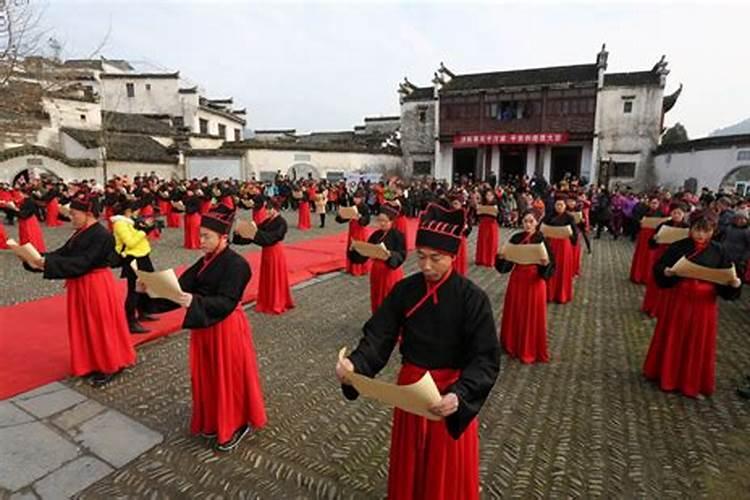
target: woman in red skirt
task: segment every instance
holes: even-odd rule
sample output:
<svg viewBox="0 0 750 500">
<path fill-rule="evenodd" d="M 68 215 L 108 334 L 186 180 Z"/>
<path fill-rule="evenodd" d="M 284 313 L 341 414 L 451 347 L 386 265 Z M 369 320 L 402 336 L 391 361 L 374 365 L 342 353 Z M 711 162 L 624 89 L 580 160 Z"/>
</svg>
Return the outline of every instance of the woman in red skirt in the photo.
<svg viewBox="0 0 750 500">
<path fill-rule="evenodd" d="M 203 257 L 181 275 L 178 282 L 184 292 L 178 304 L 165 299 L 153 300 L 151 306 L 153 312 L 170 310 L 180 306 L 187 308 L 182 327 L 191 329 L 189 353 L 193 404 L 190 431 L 209 439 L 216 439 L 217 451 L 228 451 L 236 447 L 252 428 L 261 429 L 267 421 L 252 334 L 246 315 L 240 306 L 240 301 L 251 276 L 251 270 L 246 260 L 228 247 L 228 234 L 232 226 L 233 211 L 220 204 L 216 209 L 202 216 L 200 234 Z"/>
<path fill-rule="evenodd" d="M 454 268 L 459 275 L 463 276 L 467 276 L 468 272 L 468 246 L 467 237 L 471 232 L 472 228 L 468 220 L 464 206 L 464 196 L 460 193 L 456 193 L 449 197 L 450 201 L 450 208 L 463 210 L 466 223 L 461 238 L 458 250 L 454 260 Z"/>
<path fill-rule="evenodd" d="M 45 222 L 47 227 L 57 227 L 63 224 L 59 219 L 59 203 L 57 190 L 53 187 L 49 186 L 45 198 L 47 202 L 47 210 Z"/>
<path fill-rule="evenodd" d="M 189 249 L 200 249 L 200 238 L 199 234 L 200 226 L 200 220 L 201 216 L 199 212 L 201 200 L 192 190 L 188 190 L 183 201 L 185 209 L 184 222 L 184 248 Z"/>
<path fill-rule="evenodd" d="M 311 225 L 310 202 L 309 193 L 307 189 L 302 188 L 302 197 L 299 201 L 298 212 L 298 220 L 297 229 L 304 231 L 311 229 Z"/>
<path fill-rule="evenodd" d="M 244 245 L 254 243 L 262 247 L 260 275 L 258 293 L 255 310 L 260 313 L 279 315 L 294 307 L 294 304 L 289 283 L 286 257 L 283 244 L 283 240 L 287 232 L 287 223 L 280 213 L 280 206 L 277 201 L 269 200 L 266 204 L 266 218 L 258 227 L 255 237 L 251 239 L 244 238 L 235 232 L 233 239 L 233 243 Z"/>
<path fill-rule="evenodd" d="M 656 283 L 653 272 L 653 266 L 661 257 L 669 246 L 668 244 L 658 244 L 654 239 L 660 228 L 664 226 L 680 228 L 685 228 L 689 227 L 685 219 L 687 208 L 682 202 L 675 202 L 669 208 L 671 219 L 661 224 L 657 227 L 649 241 L 649 247 L 651 250 L 649 256 L 652 271 L 648 274 L 646 285 L 646 290 L 642 304 L 641 311 L 647 314 L 651 317 L 658 317 L 659 313 L 668 302 L 670 289 L 661 289 Z"/>
<path fill-rule="evenodd" d="M 136 355 L 131 342 L 125 313 L 112 272 L 109 268 L 110 258 L 114 250 L 114 238 L 106 228 L 97 222 L 100 208 L 96 199 L 82 196 L 73 199 L 70 204 L 70 216 L 75 232 L 61 248 L 46 254 L 31 268 L 41 270 L 45 279 L 66 279 L 67 314 L 72 373 L 76 376 L 89 376 L 91 385 L 97 386 L 106 384 L 125 368 L 135 363 Z"/>
<path fill-rule="evenodd" d="M 407 254 L 409 246 L 408 243 L 410 235 L 409 234 L 409 227 L 407 218 L 404 212 L 405 200 L 401 197 L 386 203 L 386 204 L 396 208 L 398 213 L 392 224 L 393 229 L 398 230 L 405 238 Z"/>
<path fill-rule="evenodd" d="M 370 210 L 364 202 L 364 192 L 357 189 L 352 198 L 351 205 L 357 208 L 359 215 L 357 219 L 346 220 L 337 215 L 336 220 L 339 223 L 348 223 L 347 246 L 347 250 L 351 247 L 352 240 L 365 241 L 368 239 L 367 232 L 367 227 L 370 223 Z M 347 251 L 346 262 L 346 272 L 354 276 L 359 276 L 366 275 L 369 271 L 369 262 L 360 263 L 356 263 L 351 260 Z"/>
<path fill-rule="evenodd" d="M 550 249 L 555 265 L 554 271 L 547 283 L 547 301 L 563 304 L 573 301 L 573 281 L 575 268 L 573 247 L 577 241 L 578 233 L 573 216 L 566 212 L 566 202 L 565 197 L 559 197 L 554 203 L 554 212 L 543 219 L 542 223 L 549 226 L 558 227 L 569 227 L 572 234 L 569 238 L 545 238 Z"/>
<path fill-rule="evenodd" d="M 671 289 L 670 304 L 660 313 L 643 368 L 645 377 L 656 382 L 663 391 L 678 391 L 687 396 L 700 398 L 711 395 L 715 389 L 716 342 L 718 317 L 717 295 L 727 300 L 738 299 L 742 282 L 738 277 L 725 285 L 717 285 L 707 281 L 677 277 L 671 268 L 682 257 L 701 266 L 718 269 L 731 267 L 731 262 L 720 244 L 711 240 L 718 223 L 716 215 L 707 210 L 693 215 L 690 224 L 690 237 L 671 244 L 654 266 L 654 275 L 658 286 Z"/>
<path fill-rule="evenodd" d="M 264 222 L 268 216 L 268 213 L 266 207 L 266 196 L 259 192 L 252 196 L 253 204 L 252 216 L 253 220 L 258 226 Z"/>
<path fill-rule="evenodd" d="M 25 194 L 18 213 L 19 225 L 18 233 L 19 235 L 19 244 L 23 245 L 30 242 L 41 254 L 46 251 L 43 234 L 39 223 L 38 214 L 38 207 L 31 192 Z"/>
<path fill-rule="evenodd" d="M 400 281 L 403 277 L 402 265 L 406 257 L 406 245 L 404 235 L 392 225 L 398 214 L 398 207 L 387 203 L 381 206 L 381 212 L 375 219 L 378 229 L 369 236 L 368 242 L 374 244 L 384 244 L 390 254 L 386 260 L 372 259 L 372 265 L 370 273 L 370 288 L 371 312 L 375 312 L 396 283 Z M 349 259 L 353 262 L 361 264 L 365 263 L 369 258 L 359 254 L 354 250 L 349 250 Z"/>
<path fill-rule="evenodd" d="M 521 265 L 505 260 L 502 254 L 497 256 L 495 266 L 498 272 L 506 273 L 512 270 L 505 296 L 500 335 L 500 344 L 511 357 L 517 358 L 523 363 L 548 362 L 546 309 L 547 305 L 547 281 L 554 271 L 554 263 L 548 259 L 540 264 Z M 523 232 L 515 233 L 510 239 L 510 243 L 518 245 L 531 244 L 544 244 L 550 257 L 552 253 L 542 234 L 537 231 L 538 221 L 534 211 L 529 210 L 522 215 Z"/>
<path fill-rule="evenodd" d="M 181 215 L 184 211 L 184 207 L 179 206 L 181 202 L 182 204 L 183 194 L 179 191 L 176 190 L 172 193 L 170 203 L 170 207 L 169 211 L 167 215 L 167 227 L 172 228 L 181 228 Z"/>
<path fill-rule="evenodd" d="M 481 204 L 487 206 L 494 206 L 498 208 L 498 215 L 494 217 L 490 215 L 482 214 L 478 215 L 479 220 L 475 256 L 475 262 L 477 266 L 493 267 L 498 251 L 498 244 L 500 235 L 499 229 L 502 219 L 495 194 L 492 190 L 487 190 L 484 194 L 482 198 Z"/>
<path fill-rule="evenodd" d="M 639 230 L 630 270 L 630 280 L 635 283 L 640 284 L 645 284 L 651 271 L 651 266 L 653 263 L 650 258 L 650 252 L 649 241 L 655 233 L 655 228 L 650 228 L 641 226 Z M 652 196 L 648 200 L 649 207 L 647 212 L 643 217 L 663 217 L 664 215 L 660 210 L 660 201 L 658 197 Z"/>
<path fill-rule="evenodd" d="M 153 194 L 148 188 L 144 186 L 141 196 L 139 214 L 147 226 L 155 227 L 150 231 L 149 231 L 147 236 L 149 240 L 155 241 L 160 239 L 161 234 L 160 230 L 156 227 L 154 222 L 155 214 L 154 205 L 155 199 Z"/>
</svg>

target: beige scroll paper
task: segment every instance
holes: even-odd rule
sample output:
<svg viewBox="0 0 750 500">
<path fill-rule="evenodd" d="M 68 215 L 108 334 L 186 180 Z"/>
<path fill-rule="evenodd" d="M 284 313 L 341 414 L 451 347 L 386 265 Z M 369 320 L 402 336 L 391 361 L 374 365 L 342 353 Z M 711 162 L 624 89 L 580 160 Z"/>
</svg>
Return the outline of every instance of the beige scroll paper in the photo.
<svg viewBox="0 0 750 500">
<path fill-rule="evenodd" d="M 497 206 L 493 205 L 477 205 L 477 215 L 488 215 L 496 218 L 499 212 Z"/>
<path fill-rule="evenodd" d="M 353 372 L 348 375 L 348 381 L 361 395 L 398 408 L 404 411 L 436 421 L 442 420 L 440 417 L 430 412 L 429 408 L 440 402 L 442 397 L 434 381 L 429 372 L 425 372 L 421 379 L 415 383 L 407 385 L 397 385 L 374 379 Z M 345 347 L 339 351 L 339 360 L 343 359 L 347 353 Z"/>
<path fill-rule="evenodd" d="M 720 269 L 706 267 L 693 263 L 683 256 L 670 268 L 677 276 L 685 278 L 697 279 L 714 283 L 720 285 L 728 285 L 737 278 L 736 270 L 734 266 Z"/>
<path fill-rule="evenodd" d="M 583 220 L 583 213 L 581 212 L 572 212 L 571 215 L 573 216 L 575 224 L 580 224 Z"/>
<path fill-rule="evenodd" d="M 12 201 L 9 201 L 4 203 L 4 207 L 10 210 L 15 211 L 19 211 L 19 210 L 16 204 Z"/>
<path fill-rule="evenodd" d="M 383 243 L 376 244 L 372 244 L 364 241 L 352 240 L 351 247 L 352 249 L 361 255 L 367 257 L 382 260 L 386 260 L 390 257 L 390 253 Z"/>
<path fill-rule="evenodd" d="M 572 230 L 569 225 L 561 226 L 551 226 L 546 224 L 542 224 L 540 229 L 543 235 L 547 238 L 561 238 L 559 239 L 570 238 L 572 235 Z"/>
<path fill-rule="evenodd" d="M 252 221 L 238 220 L 235 230 L 240 236 L 246 239 L 254 239 L 257 233 L 258 229 L 256 222 Z"/>
<path fill-rule="evenodd" d="M 131 261 L 131 265 L 135 271 L 139 281 L 145 284 L 146 288 L 146 293 L 152 298 L 164 298 L 175 302 L 179 301 L 183 293 L 176 275 L 173 269 L 169 269 L 155 272 L 149 272 L 138 270 L 135 261 Z"/>
<path fill-rule="evenodd" d="M 293 191 L 292 194 L 293 198 L 296 199 L 302 199 L 303 195 L 304 194 L 300 191 Z"/>
<path fill-rule="evenodd" d="M 670 220 L 670 217 L 643 217 L 641 220 L 641 227 L 654 229 L 664 222 Z"/>
<path fill-rule="evenodd" d="M 502 248 L 502 252 L 504 259 L 514 263 L 523 265 L 536 264 L 541 264 L 543 260 L 549 261 L 549 257 L 544 243 L 534 244 L 516 244 L 508 243 Z"/>
<path fill-rule="evenodd" d="M 658 231 L 654 237 L 654 240 L 659 244 L 671 244 L 675 242 L 688 237 L 690 229 L 686 228 L 675 227 L 663 225 Z"/>
<path fill-rule="evenodd" d="M 338 212 L 339 218 L 346 220 L 358 219 L 360 215 L 356 206 L 352 206 L 348 207 L 340 207 Z"/>
<path fill-rule="evenodd" d="M 173 201 L 172 204 L 173 207 L 180 211 L 184 211 L 185 209 L 185 208 L 184 204 L 180 201 Z"/>
<path fill-rule="evenodd" d="M 19 245 L 17 241 L 11 238 L 12 239 L 7 239 L 6 243 L 11 251 L 20 259 L 33 267 L 34 263 L 38 262 L 42 257 L 36 248 L 29 242 L 23 245 Z"/>
<path fill-rule="evenodd" d="M 59 208 L 59 212 L 65 217 L 70 217 L 70 208 L 69 204 L 64 204 L 66 205 L 60 205 Z"/>
<path fill-rule="evenodd" d="M 241 199 L 241 202 L 244 207 L 250 209 L 250 208 L 254 208 L 255 203 L 254 202 L 252 199 L 247 200 L 245 199 Z"/>
</svg>

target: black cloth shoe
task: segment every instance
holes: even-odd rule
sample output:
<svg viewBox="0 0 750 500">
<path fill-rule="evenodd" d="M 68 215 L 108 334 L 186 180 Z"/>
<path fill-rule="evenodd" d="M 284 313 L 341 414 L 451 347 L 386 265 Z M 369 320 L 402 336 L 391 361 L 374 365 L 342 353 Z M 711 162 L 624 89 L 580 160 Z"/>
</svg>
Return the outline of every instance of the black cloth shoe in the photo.
<svg viewBox="0 0 750 500">
<path fill-rule="evenodd" d="M 222 452 L 227 452 L 232 450 L 237 447 L 243 438 L 248 434 L 249 430 L 249 426 L 245 424 L 236 431 L 230 440 L 225 443 L 217 443 L 216 450 Z"/>
<path fill-rule="evenodd" d="M 94 387 L 102 387 L 108 384 L 113 380 L 120 374 L 122 370 L 114 373 L 106 374 L 100 373 L 91 377 L 90 380 L 90 384 Z"/>
<path fill-rule="evenodd" d="M 203 432 L 199 433 L 199 435 L 201 438 L 208 439 L 215 439 L 217 435 L 214 431 L 214 433 L 208 433 Z"/>
<path fill-rule="evenodd" d="M 137 320 L 141 321 L 150 322 L 157 321 L 158 319 L 157 317 L 150 315 L 146 313 L 140 313 Z"/>
<path fill-rule="evenodd" d="M 129 330 L 131 334 L 141 334 L 148 333 L 150 330 L 147 329 L 137 321 L 134 320 L 129 322 Z"/>
<path fill-rule="evenodd" d="M 744 399 L 750 399 L 750 385 L 742 388 L 738 388 L 736 391 L 737 395 Z"/>
</svg>

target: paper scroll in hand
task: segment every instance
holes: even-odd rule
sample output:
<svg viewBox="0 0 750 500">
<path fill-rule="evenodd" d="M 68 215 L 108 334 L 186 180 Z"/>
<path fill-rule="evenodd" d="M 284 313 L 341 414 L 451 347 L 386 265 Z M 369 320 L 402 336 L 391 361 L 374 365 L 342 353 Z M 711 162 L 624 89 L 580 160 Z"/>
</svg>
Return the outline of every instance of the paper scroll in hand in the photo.
<svg viewBox="0 0 750 500">
<path fill-rule="evenodd" d="M 497 206 L 493 205 L 477 205 L 477 215 L 488 215 L 493 217 L 497 217 L 499 212 Z"/>
<path fill-rule="evenodd" d="M 583 213 L 581 212 L 572 212 L 571 215 L 573 216 L 575 224 L 580 224 L 583 220 Z"/>
<path fill-rule="evenodd" d="M 135 271 L 138 278 L 146 287 L 146 293 L 152 298 L 164 298 L 178 303 L 183 293 L 176 275 L 173 269 L 169 269 L 155 272 L 149 272 L 141 271 L 136 269 Z"/>
<path fill-rule="evenodd" d="M 70 207 L 69 203 L 64 205 L 60 205 L 59 208 L 59 212 L 65 217 L 70 217 Z"/>
<path fill-rule="evenodd" d="M 242 238 L 253 240 L 257 234 L 258 228 L 254 221 L 238 220 L 235 230 Z"/>
<path fill-rule="evenodd" d="M 535 264 L 542 264 L 542 261 L 549 261 L 549 257 L 544 243 L 534 244 L 514 244 L 508 243 L 503 247 L 502 252 L 505 260 L 518 264 L 524 265 Z"/>
<path fill-rule="evenodd" d="M 382 260 L 386 260 L 390 257 L 390 253 L 383 243 L 377 244 L 372 244 L 364 241 L 352 240 L 351 247 L 352 249 L 361 255 L 367 257 Z"/>
<path fill-rule="evenodd" d="M 654 237 L 654 240 L 659 244 L 671 244 L 675 242 L 688 237 L 690 229 L 686 228 L 675 227 L 663 225 L 658 231 Z"/>
<path fill-rule="evenodd" d="M 42 257 L 36 248 L 29 242 L 23 245 L 19 245 L 13 238 L 7 239 L 6 243 L 11 251 L 20 259 L 32 267 L 35 267 L 35 263 L 39 261 Z"/>
<path fill-rule="evenodd" d="M 173 201 L 172 204 L 173 207 L 179 211 L 185 211 L 185 205 L 180 201 Z"/>
<path fill-rule="evenodd" d="M 735 266 L 719 269 L 702 266 L 692 262 L 683 256 L 670 268 L 678 277 L 703 280 L 720 285 L 730 285 L 737 277 Z"/>
<path fill-rule="evenodd" d="M 292 194 L 293 198 L 299 200 L 303 198 L 303 193 L 300 191 L 293 191 Z"/>
<path fill-rule="evenodd" d="M 561 226 L 553 226 L 542 224 L 540 229 L 543 235 L 547 238 L 557 238 L 561 239 L 570 238 L 572 235 L 572 230 L 569 225 Z"/>
<path fill-rule="evenodd" d="M 436 421 L 443 419 L 430 412 L 429 408 L 439 403 L 442 397 L 429 372 L 425 373 L 420 380 L 415 383 L 407 385 L 398 385 L 385 382 L 352 372 L 347 376 L 348 381 L 362 396 L 379 401 L 388 405 L 396 407 L 404 411 Z M 346 356 L 346 348 L 342 348 L 339 353 L 339 361 Z"/>
<path fill-rule="evenodd" d="M 350 207 L 340 207 L 338 212 L 339 218 L 346 220 L 358 219 L 360 216 L 358 210 L 356 206 L 352 206 Z"/>
<path fill-rule="evenodd" d="M 643 217 L 641 220 L 641 227 L 654 229 L 664 222 L 670 220 L 670 217 Z"/>
</svg>

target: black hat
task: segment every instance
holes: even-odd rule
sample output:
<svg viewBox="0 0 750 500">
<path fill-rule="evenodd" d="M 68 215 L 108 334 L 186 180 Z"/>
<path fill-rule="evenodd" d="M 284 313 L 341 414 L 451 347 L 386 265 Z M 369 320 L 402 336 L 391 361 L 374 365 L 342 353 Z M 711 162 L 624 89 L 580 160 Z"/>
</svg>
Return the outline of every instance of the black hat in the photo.
<svg viewBox="0 0 750 500">
<path fill-rule="evenodd" d="M 464 209 L 448 209 L 431 202 L 421 214 L 416 239 L 416 247 L 427 247 L 453 255 L 457 254 L 466 222 L 466 215 Z"/>
<path fill-rule="evenodd" d="M 392 220 L 399 216 L 400 211 L 400 207 L 398 205 L 388 202 L 387 202 L 380 206 L 380 211 L 390 219 Z"/>
<path fill-rule="evenodd" d="M 235 212 L 224 204 L 220 204 L 201 216 L 200 226 L 211 230 L 220 234 L 229 234 L 234 220 Z"/>
<path fill-rule="evenodd" d="M 79 211 L 92 213 L 94 217 L 98 217 L 101 211 L 100 203 L 97 197 L 92 195 L 92 196 L 81 194 L 72 199 L 70 203 L 70 208 Z"/>
</svg>

